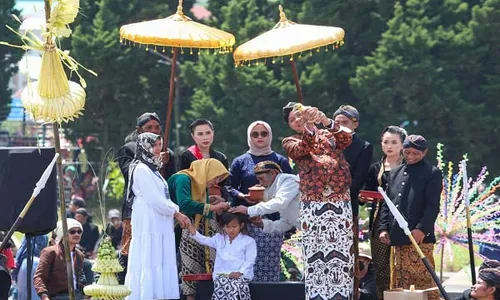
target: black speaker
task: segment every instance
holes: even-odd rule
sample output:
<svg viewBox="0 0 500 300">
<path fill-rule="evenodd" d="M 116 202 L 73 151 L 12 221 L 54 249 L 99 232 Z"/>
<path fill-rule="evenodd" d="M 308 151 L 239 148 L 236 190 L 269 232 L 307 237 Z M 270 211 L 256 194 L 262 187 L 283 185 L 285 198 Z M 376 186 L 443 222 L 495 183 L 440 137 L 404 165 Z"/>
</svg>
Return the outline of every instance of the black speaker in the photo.
<svg viewBox="0 0 500 300">
<path fill-rule="evenodd" d="M 35 187 L 41 176 L 55 155 L 55 148 L 20 147 L 4 148 L 0 146 L 0 230 L 8 231 L 14 223 L 27 202 L 30 198 Z M 28 234 L 37 235 L 49 233 L 56 227 L 57 217 L 57 191 L 56 168 L 54 168 L 46 184 L 34 201 L 19 227 L 17 231 Z"/>
</svg>

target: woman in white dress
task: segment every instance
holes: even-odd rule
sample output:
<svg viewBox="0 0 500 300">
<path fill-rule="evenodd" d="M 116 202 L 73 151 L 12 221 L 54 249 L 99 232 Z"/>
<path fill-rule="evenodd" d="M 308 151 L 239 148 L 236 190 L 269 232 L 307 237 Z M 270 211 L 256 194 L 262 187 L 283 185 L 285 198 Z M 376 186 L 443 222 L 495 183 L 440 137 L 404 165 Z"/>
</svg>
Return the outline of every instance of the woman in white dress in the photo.
<svg viewBox="0 0 500 300">
<path fill-rule="evenodd" d="M 183 228 L 190 225 L 190 219 L 179 212 L 179 207 L 170 200 L 167 184 L 160 174 L 161 162 L 160 154 L 162 146 L 161 136 L 151 133 L 143 133 L 138 136 L 136 157 L 130 166 L 129 177 L 129 185 L 127 189 L 127 201 L 132 201 L 132 214 L 131 221 L 133 230 L 128 260 L 128 268 L 125 281 L 125 285 L 131 289 L 132 293 L 127 299 L 132 300 L 179 299 L 178 271 L 177 273 L 174 231 L 174 217 Z"/>
</svg>

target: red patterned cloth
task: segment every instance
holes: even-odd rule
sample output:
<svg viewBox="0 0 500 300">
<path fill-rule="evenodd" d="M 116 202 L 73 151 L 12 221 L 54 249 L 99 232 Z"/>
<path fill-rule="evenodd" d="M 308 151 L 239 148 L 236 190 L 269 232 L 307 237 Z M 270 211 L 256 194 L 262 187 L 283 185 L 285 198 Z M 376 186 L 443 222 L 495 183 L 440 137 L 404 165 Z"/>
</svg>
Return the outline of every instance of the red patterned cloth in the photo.
<svg viewBox="0 0 500 300">
<path fill-rule="evenodd" d="M 1 254 L 5 255 L 5 256 L 7 259 L 6 263 L 6 267 L 10 269 L 11 271 L 16 266 L 12 250 L 9 248 L 1 251 Z"/>
<path fill-rule="evenodd" d="M 300 187 L 302 194 L 302 201 L 315 201 L 324 202 L 325 198 L 331 200 L 334 195 L 339 195 L 338 201 L 348 201 L 350 197 L 339 197 L 349 191 L 351 181 L 351 177 L 348 164 L 343 155 L 343 150 L 351 144 L 352 136 L 350 132 L 343 131 L 336 121 L 332 129 L 320 129 L 313 133 L 305 131 L 300 135 L 296 135 L 283 139 L 282 144 L 288 155 L 296 164 L 299 169 L 300 183 Z"/>
<path fill-rule="evenodd" d="M 189 146 L 188 151 L 191 152 L 197 160 L 203 159 L 203 153 L 202 155 L 201 151 L 197 145 L 194 145 L 190 147 Z"/>
</svg>

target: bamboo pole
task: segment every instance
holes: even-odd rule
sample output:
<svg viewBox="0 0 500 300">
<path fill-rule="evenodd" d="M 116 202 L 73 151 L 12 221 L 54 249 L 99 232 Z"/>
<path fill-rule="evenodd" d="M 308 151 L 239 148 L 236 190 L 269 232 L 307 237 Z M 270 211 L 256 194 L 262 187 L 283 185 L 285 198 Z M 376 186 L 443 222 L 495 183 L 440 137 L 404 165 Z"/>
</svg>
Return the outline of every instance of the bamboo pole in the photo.
<svg viewBox="0 0 500 300">
<path fill-rule="evenodd" d="M 70 300 L 75 300 L 75 290 L 73 278 L 74 278 L 73 273 L 72 263 L 69 245 L 69 240 L 67 223 L 66 212 L 66 205 L 64 197 L 64 190 L 63 177 L 62 162 L 59 131 L 60 128 L 59 123 L 55 122 L 53 124 L 54 137 L 56 153 L 60 154 L 57 160 L 57 172 L 58 190 L 60 206 L 59 210 L 63 231 L 63 244 L 65 256 L 66 268 L 67 276 L 68 294 Z M 45 11 L 46 23 L 48 23 L 50 19 L 51 9 L 51 0 L 44 0 L 45 7 Z"/>
<path fill-rule="evenodd" d="M 62 164 L 62 159 L 60 154 L 57 160 L 57 176 L 59 196 L 60 208 L 59 206 L 60 219 L 62 223 L 63 233 L 63 243 L 65 256 L 67 277 L 68 292 L 70 300 L 75 300 L 75 288 L 73 278 L 73 272 L 71 256 L 71 251 L 69 247 L 69 239 L 67 223 L 66 212 L 66 205 L 64 195 L 63 173 Z M 59 123 L 55 122 L 53 124 L 56 153 L 61 153 L 59 130 Z"/>
</svg>

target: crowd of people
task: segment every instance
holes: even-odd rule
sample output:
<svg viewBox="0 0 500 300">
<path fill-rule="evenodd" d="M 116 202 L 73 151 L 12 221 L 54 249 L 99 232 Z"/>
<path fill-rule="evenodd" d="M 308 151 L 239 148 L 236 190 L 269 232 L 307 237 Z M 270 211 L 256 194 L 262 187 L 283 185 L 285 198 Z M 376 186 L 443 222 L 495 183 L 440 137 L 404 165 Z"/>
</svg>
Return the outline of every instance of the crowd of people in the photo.
<svg viewBox="0 0 500 300">
<path fill-rule="evenodd" d="M 422 135 L 408 135 L 404 129 L 397 126 L 386 126 L 380 136 L 383 156 L 372 164 L 373 146 L 356 134 L 360 119 L 359 112 L 350 105 L 342 106 L 330 117 L 317 108 L 289 102 L 282 110 L 285 123 L 296 133 L 281 140 L 287 157 L 278 154 L 271 148 L 272 130 L 269 124 L 260 120 L 248 125 L 247 136 L 248 150 L 229 164 L 226 156 L 212 147 L 215 131 L 211 122 L 204 119 L 195 120 L 190 127 L 194 144 L 181 153 L 178 168 L 174 163 L 173 152 L 162 144 L 160 118 L 154 113 L 145 113 L 138 117 L 135 129 L 125 140 L 123 147 L 119 150 L 118 161 L 126 182 L 121 214 L 116 210 L 110 211 L 106 233 L 120 253 L 119 258 L 124 270 L 117 278 L 132 290 L 129 300 L 158 299 L 195 299 L 197 285 L 192 275 L 211 273 L 214 284 L 213 300 L 251 299 L 249 282 L 279 282 L 281 249 L 286 232 L 300 230 L 302 239 L 304 268 L 305 299 L 383 299 L 385 290 L 414 286 L 418 289 L 433 288 L 435 284 L 407 236 L 399 226 L 385 203 L 362 192 L 382 187 L 407 221 L 411 234 L 433 267 L 434 224 L 438 215 L 442 183 L 442 172 L 425 159 L 428 149 L 427 141 Z M 100 234 L 93 224 L 82 200 L 75 197 L 71 202 L 68 212 L 68 230 L 75 272 L 74 285 L 79 292 L 88 281 L 85 275 L 85 260 L 94 256 Z M 68 292 L 62 244 L 56 238 L 54 245 L 41 250 L 33 282 L 36 293 L 43 299 L 63 299 Z M 480 271 L 478 283 L 460 299 L 499 299 L 500 269 L 497 261 L 485 260 Z M 359 214 L 360 204 L 370 209 L 370 236 L 371 254 L 358 250 Z M 252 198 L 251 191 L 258 184 L 264 191 L 261 199 Z M 439 299 L 439 292 L 429 292 L 428 299 Z"/>
</svg>

